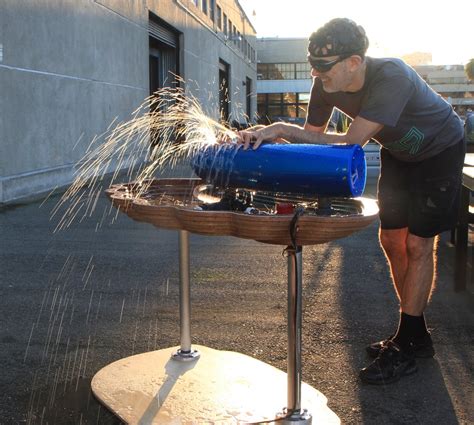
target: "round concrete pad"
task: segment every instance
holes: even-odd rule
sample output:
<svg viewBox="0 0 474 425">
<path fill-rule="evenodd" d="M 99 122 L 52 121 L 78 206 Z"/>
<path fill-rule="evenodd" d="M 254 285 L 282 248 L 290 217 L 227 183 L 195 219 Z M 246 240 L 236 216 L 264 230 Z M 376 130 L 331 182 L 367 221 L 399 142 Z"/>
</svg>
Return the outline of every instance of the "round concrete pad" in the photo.
<svg viewBox="0 0 474 425">
<path fill-rule="evenodd" d="M 226 424 L 246 422 L 254 423 L 271 420 L 286 407 L 287 387 L 287 375 L 274 367 L 245 355 L 233 352 L 215 350 L 202 346 L 192 346 L 202 354 L 198 360 L 187 362 L 176 361 L 170 357 L 178 347 L 140 354 L 119 360 L 101 369 L 92 379 L 92 390 L 96 397 L 109 409 L 125 422 L 131 424 L 201 424 L 205 423 Z M 303 382 L 302 389 L 302 408 L 307 409 L 313 418 L 313 423 L 340 424 L 339 418 L 327 406 L 327 400 L 324 395 Z"/>
</svg>

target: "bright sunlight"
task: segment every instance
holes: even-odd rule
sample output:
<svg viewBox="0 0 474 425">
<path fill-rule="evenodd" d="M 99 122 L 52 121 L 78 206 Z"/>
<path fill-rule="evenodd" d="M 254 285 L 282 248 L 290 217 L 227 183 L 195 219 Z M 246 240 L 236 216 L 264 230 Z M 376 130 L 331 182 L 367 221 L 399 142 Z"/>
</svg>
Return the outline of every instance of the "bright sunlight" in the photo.
<svg viewBox="0 0 474 425">
<path fill-rule="evenodd" d="M 474 46 L 472 34 L 472 18 L 474 11 L 474 0 L 457 0 L 437 4 L 427 0 L 376 1 L 366 0 L 340 0 L 333 2 L 320 2 L 316 0 L 294 0 L 290 2 L 283 0 L 239 0 L 257 31 L 257 37 L 306 37 L 326 22 L 335 17 L 346 17 L 352 19 L 365 28 L 370 41 L 369 55 L 376 57 L 391 56 L 398 57 L 416 52 L 432 53 L 432 64 L 466 64 L 474 55 Z"/>
</svg>

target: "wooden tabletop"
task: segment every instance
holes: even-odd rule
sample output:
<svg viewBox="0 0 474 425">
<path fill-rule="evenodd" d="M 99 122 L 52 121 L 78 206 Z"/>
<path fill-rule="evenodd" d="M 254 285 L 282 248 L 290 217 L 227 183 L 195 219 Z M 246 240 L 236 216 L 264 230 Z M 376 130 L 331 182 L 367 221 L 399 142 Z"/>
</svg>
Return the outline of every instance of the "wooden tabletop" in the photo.
<svg viewBox="0 0 474 425">
<path fill-rule="evenodd" d="M 465 155 L 465 159 L 464 164 L 468 166 L 474 166 L 474 153 L 468 153 Z"/>
<path fill-rule="evenodd" d="M 474 166 L 468 166 L 463 168 L 463 185 L 465 186 L 472 191 L 474 191 Z"/>
<path fill-rule="evenodd" d="M 472 191 L 473 189 L 474 191 L 474 153 L 467 153 L 465 157 L 465 161 L 464 162 L 465 166 L 463 169 L 463 185 L 465 186 Z"/>
</svg>

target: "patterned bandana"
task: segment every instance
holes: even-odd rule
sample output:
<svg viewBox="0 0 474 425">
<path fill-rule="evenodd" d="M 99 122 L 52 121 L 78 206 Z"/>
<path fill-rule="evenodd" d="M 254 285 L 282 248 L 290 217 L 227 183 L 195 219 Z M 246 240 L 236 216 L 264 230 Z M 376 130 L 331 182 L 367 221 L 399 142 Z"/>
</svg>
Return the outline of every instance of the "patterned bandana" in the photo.
<svg viewBox="0 0 474 425">
<path fill-rule="evenodd" d="M 326 24 L 310 36 L 308 49 L 309 57 L 312 59 L 343 55 L 359 54 L 364 56 L 369 43 L 363 28 L 347 18 L 336 18 Z"/>
</svg>

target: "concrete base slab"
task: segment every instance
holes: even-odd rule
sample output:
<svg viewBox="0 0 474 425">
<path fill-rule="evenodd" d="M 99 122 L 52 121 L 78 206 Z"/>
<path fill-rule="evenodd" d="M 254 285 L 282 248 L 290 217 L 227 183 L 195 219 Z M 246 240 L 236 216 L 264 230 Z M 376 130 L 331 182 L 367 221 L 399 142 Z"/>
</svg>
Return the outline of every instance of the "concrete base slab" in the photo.
<svg viewBox="0 0 474 425">
<path fill-rule="evenodd" d="M 102 403 L 122 420 L 129 424 L 209 424 L 258 423 L 264 421 L 272 421 L 287 405 L 287 374 L 263 362 L 239 353 L 215 350 L 208 347 L 193 345 L 201 354 L 197 360 L 188 362 L 177 361 L 171 358 L 177 347 L 140 354 L 119 360 L 101 369 L 92 379 L 92 391 Z M 302 383 L 302 408 L 307 409 L 312 416 L 313 424 L 340 424 L 339 417 L 327 407 L 327 400 L 324 395 L 307 384 Z"/>
</svg>

